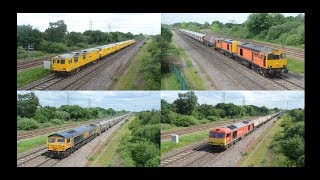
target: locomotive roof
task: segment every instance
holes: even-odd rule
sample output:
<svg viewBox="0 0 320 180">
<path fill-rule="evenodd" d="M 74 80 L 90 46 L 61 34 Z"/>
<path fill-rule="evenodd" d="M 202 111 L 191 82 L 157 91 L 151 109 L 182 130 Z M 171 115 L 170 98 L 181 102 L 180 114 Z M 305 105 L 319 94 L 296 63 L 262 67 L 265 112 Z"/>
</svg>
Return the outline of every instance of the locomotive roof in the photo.
<svg viewBox="0 0 320 180">
<path fill-rule="evenodd" d="M 86 51 L 87 52 L 92 52 L 98 50 L 97 48 L 91 48 L 82 50 L 80 51 L 84 52 Z"/>
<path fill-rule="evenodd" d="M 66 59 L 74 57 L 74 54 L 72 53 L 65 53 L 67 54 L 63 54 L 55 56 L 52 58 L 57 58 Z"/>
<path fill-rule="evenodd" d="M 251 121 L 244 121 L 242 122 L 236 123 L 228 126 L 225 128 L 229 128 L 231 130 L 238 129 L 249 124 Z"/>
<path fill-rule="evenodd" d="M 83 133 L 83 132 L 94 129 L 95 127 L 95 125 L 84 125 L 86 126 L 82 126 L 75 128 L 64 131 L 49 135 L 48 137 L 55 136 L 59 136 L 64 138 L 68 138 L 76 136 Z"/>
<path fill-rule="evenodd" d="M 237 46 L 242 47 L 255 51 L 264 52 L 262 53 L 266 54 L 274 50 L 276 50 L 276 49 L 263 46 L 261 46 L 249 43 L 243 42 L 237 44 L 239 45 Z"/>
<path fill-rule="evenodd" d="M 225 38 L 219 38 L 220 40 L 225 42 L 230 43 L 234 42 L 234 40 Z"/>
</svg>

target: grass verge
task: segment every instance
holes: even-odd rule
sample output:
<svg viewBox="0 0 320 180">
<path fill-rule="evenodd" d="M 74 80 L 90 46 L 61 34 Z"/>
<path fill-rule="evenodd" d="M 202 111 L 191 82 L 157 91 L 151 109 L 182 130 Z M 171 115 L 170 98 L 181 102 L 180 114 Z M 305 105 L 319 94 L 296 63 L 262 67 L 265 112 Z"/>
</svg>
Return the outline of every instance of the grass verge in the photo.
<svg viewBox="0 0 320 180">
<path fill-rule="evenodd" d="M 189 87 L 189 89 L 196 90 L 201 90 L 210 89 L 210 87 L 206 87 L 203 81 L 194 67 L 191 60 L 182 48 L 175 44 L 174 43 L 175 49 L 176 47 L 180 55 L 180 60 L 181 58 L 184 62 L 186 66 L 183 68 L 182 72 L 187 83 Z"/>
<path fill-rule="evenodd" d="M 179 85 L 178 79 L 173 72 L 170 73 L 162 75 L 161 82 L 161 89 L 164 90 L 181 90 L 180 83 Z"/>
<path fill-rule="evenodd" d="M 129 68 L 126 72 L 122 74 L 115 78 L 117 79 L 114 83 L 111 88 L 113 90 L 140 90 L 144 89 L 143 84 L 142 85 L 140 81 L 140 72 L 141 71 L 140 66 L 142 59 L 141 57 L 146 56 L 144 55 L 148 52 L 147 51 L 148 42 L 150 42 L 149 40 L 146 45 L 142 46 L 138 52 L 132 57 L 131 57 L 126 66 Z"/>
<path fill-rule="evenodd" d="M 208 136 L 208 131 L 206 130 L 204 131 L 202 131 L 186 135 L 183 135 L 179 137 L 179 143 L 174 143 L 170 141 L 167 141 L 161 142 L 161 155 L 165 154 L 166 153 L 175 149 L 183 147 L 193 143 L 198 142 L 207 138 Z"/>
<path fill-rule="evenodd" d="M 296 73 L 304 73 L 305 65 L 304 67 L 304 62 L 293 58 L 288 58 L 288 70 L 293 72 Z"/>
<path fill-rule="evenodd" d="M 96 154 L 90 157 L 89 160 L 88 164 L 85 166 L 94 167 L 105 167 L 116 166 L 120 166 L 121 164 L 122 158 L 121 160 L 121 155 L 116 151 L 121 142 L 121 138 L 126 135 L 131 134 L 131 132 L 128 128 L 129 124 L 134 118 L 135 117 L 131 117 L 128 122 L 121 126 L 120 129 L 112 133 L 110 137 L 108 139 L 99 150 Z"/>
<path fill-rule="evenodd" d="M 32 149 L 46 144 L 46 141 L 47 135 L 40 135 L 42 136 L 38 136 L 26 139 L 21 140 L 17 142 L 17 154 L 19 154 L 27 151 Z"/>
<path fill-rule="evenodd" d="M 33 68 L 20 72 L 17 73 L 17 87 L 21 87 L 22 86 L 30 83 L 40 79 L 44 77 L 49 75 L 50 73 L 50 69 L 38 68 Z"/>
<path fill-rule="evenodd" d="M 271 143 L 276 133 L 277 134 L 280 130 L 281 132 L 282 127 L 280 126 L 281 122 L 284 119 L 279 119 L 278 121 L 274 122 L 275 124 L 269 129 L 264 133 L 256 139 L 257 144 L 254 143 L 244 155 L 238 162 L 236 166 L 245 167 L 264 167 L 268 166 L 268 162 L 271 160 L 268 160 L 269 146 Z"/>
</svg>

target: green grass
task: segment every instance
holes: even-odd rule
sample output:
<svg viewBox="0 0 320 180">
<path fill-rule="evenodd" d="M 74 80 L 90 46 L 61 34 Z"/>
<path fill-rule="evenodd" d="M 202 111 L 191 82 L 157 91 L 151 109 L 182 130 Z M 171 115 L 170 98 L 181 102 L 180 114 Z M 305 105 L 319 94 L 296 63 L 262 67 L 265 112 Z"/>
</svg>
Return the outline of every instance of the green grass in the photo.
<svg viewBox="0 0 320 180">
<path fill-rule="evenodd" d="M 21 86 L 25 85 L 49 75 L 50 73 L 50 69 L 38 68 L 34 68 L 30 69 L 20 72 L 17 73 L 17 87 L 21 87 Z"/>
<path fill-rule="evenodd" d="M 162 155 L 168 152 L 178 148 L 186 146 L 193 143 L 198 142 L 207 138 L 208 136 L 208 132 L 206 129 L 205 131 L 201 131 L 199 132 L 186 135 L 179 136 L 179 143 L 175 143 L 170 141 L 167 141 L 161 142 L 161 155 Z"/>
<path fill-rule="evenodd" d="M 141 72 L 141 65 L 143 57 L 147 54 L 148 54 L 147 49 L 151 39 L 146 42 L 147 44 L 141 47 L 141 48 L 134 56 L 130 58 L 127 65 L 129 68 L 125 74 L 122 74 L 115 78 L 118 79 L 112 84 L 111 89 L 114 90 L 142 90 L 147 89 L 144 84 L 142 79 L 143 79 Z"/>
<path fill-rule="evenodd" d="M 185 69 L 184 67 L 182 72 L 184 76 L 184 78 L 187 83 L 189 87 L 189 89 L 196 90 L 201 90 L 210 89 L 210 87 L 206 87 L 203 81 L 199 75 L 198 74 L 193 65 L 191 60 L 182 48 L 175 44 L 176 47 L 180 55 L 181 59 L 182 59 L 185 61 L 186 67 Z"/>
<path fill-rule="evenodd" d="M 121 138 L 126 135 L 131 134 L 131 130 L 128 129 L 129 124 L 134 118 L 135 117 L 131 117 L 128 122 L 120 127 L 120 129 L 112 133 L 112 134 L 99 150 L 96 154 L 90 157 L 89 160 L 88 164 L 85 166 L 94 167 L 106 167 L 113 166 L 117 160 L 117 159 L 121 157 L 117 149 L 121 142 Z"/>
<path fill-rule="evenodd" d="M 42 136 L 38 136 L 22 140 L 18 141 L 17 144 L 17 153 L 19 154 L 27 151 L 32 149 L 46 144 L 46 141 L 47 135 L 40 135 Z"/>
<path fill-rule="evenodd" d="M 305 68 L 304 66 L 304 62 L 293 58 L 288 58 L 288 70 L 293 72 L 296 73 L 303 73 Z"/>
<path fill-rule="evenodd" d="M 161 82 L 161 89 L 164 90 L 181 90 L 180 83 L 179 85 L 178 79 L 174 73 L 173 72 L 166 74 L 162 75 Z"/>
<path fill-rule="evenodd" d="M 269 146 L 271 143 L 273 139 L 275 134 L 282 130 L 282 127 L 280 126 L 282 119 L 277 120 L 274 125 L 259 137 L 256 141 L 257 142 L 252 148 L 247 151 L 237 164 L 237 166 L 246 167 L 264 167 L 268 166 L 267 162 L 271 161 L 269 159 L 268 161 Z"/>
</svg>

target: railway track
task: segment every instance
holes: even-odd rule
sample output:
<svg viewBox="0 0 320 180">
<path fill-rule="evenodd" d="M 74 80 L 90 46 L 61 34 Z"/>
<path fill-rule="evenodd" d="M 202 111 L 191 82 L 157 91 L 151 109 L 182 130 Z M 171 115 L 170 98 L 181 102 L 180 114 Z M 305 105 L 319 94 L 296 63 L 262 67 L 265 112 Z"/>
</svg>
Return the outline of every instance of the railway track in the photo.
<svg viewBox="0 0 320 180">
<path fill-rule="evenodd" d="M 180 161 L 186 158 L 191 157 L 199 151 L 202 150 L 207 149 L 209 146 L 207 142 L 208 141 L 202 141 L 198 143 L 195 144 L 197 145 L 191 145 L 191 146 L 184 149 L 183 150 L 173 154 L 165 157 L 161 159 L 161 162 L 160 167 L 167 167 L 174 163 L 178 161 Z"/>
<path fill-rule="evenodd" d="M 98 70 L 103 70 L 103 67 L 107 66 L 111 64 L 109 59 L 111 58 L 113 60 L 118 57 L 123 55 L 128 51 L 134 47 L 136 47 L 137 43 L 141 43 L 141 41 L 137 41 L 136 43 L 118 51 L 115 53 L 106 57 L 104 57 L 104 59 L 94 62 L 96 63 L 91 64 L 88 66 L 83 68 L 79 71 L 74 73 L 74 74 L 67 76 L 59 76 L 55 74 L 51 74 L 48 76 L 37 81 L 19 88 L 17 89 L 20 90 L 57 90 L 55 89 L 64 90 L 74 90 L 78 89 L 87 82 L 98 74 Z M 59 85 L 58 87 L 56 86 Z"/>
<path fill-rule="evenodd" d="M 33 60 L 25 61 L 17 63 L 17 70 L 27 69 L 28 68 L 36 66 L 42 65 L 44 60 L 42 59 L 38 59 L 40 60 Z"/>
<path fill-rule="evenodd" d="M 265 87 L 265 84 L 259 83 L 256 80 L 252 79 L 256 76 L 256 72 L 252 71 L 242 71 L 237 68 L 235 64 L 230 63 L 230 58 L 226 57 L 222 54 L 218 54 L 218 52 L 213 52 L 213 49 L 206 46 L 183 34 L 180 34 L 187 40 L 186 42 L 190 45 L 206 54 L 208 58 L 212 59 L 211 60 L 216 62 L 218 59 L 219 63 L 215 63 L 216 67 L 222 70 L 221 73 L 223 73 L 222 77 L 228 77 L 235 84 L 241 85 L 243 90 L 250 89 L 258 90 L 258 89 L 262 90 L 266 90 L 269 89 Z M 233 72 L 237 72 L 237 76 L 231 76 L 228 72 L 232 71 Z"/>
<path fill-rule="evenodd" d="M 132 49 L 138 46 L 138 43 L 142 43 L 145 41 L 141 41 L 129 46 L 126 48 L 119 51 L 117 52 L 119 53 L 112 55 L 114 56 L 109 57 L 109 59 L 101 62 L 99 65 L 92 68 L 88 71 L 84 73 L 83 73 L 72 82 L 63 87 L 62 90 L 77 90 L 87 83 L 93 78 L 97 76 L 100 72 L 104 70 L 106 66 L 109 66 L 113 64 L 117 59 L 125 54 Z M 122 66 L 119 66 L 116 70 L 115 68 L 115 72 L 111 78 L 117 74 Z"/>
<path fill-rule="evenodd" d="M 37 165 L 35 166 L 38 167 L 51 167 L 60 162 L 62 160 L 60 159 L 56 159 L 48 158 L 49 157 L 45 158 L 45 160 Z"/>
<path fill-rule="evenodd" d="M 66 125 L 62 127 L 55 127 L 47 128 L 31 131 L 19 133 L 17 133 L 17 141 L 19 140 L 33 137 L 50 133 L 67 129 L 75 127 L 81 125 L 86 125 L 96 121 L 97 120 L 90 120 L 92 121 L 82 122 L 75 124 Z M 115 118 L 114 116 L 113 118 Z"/>
<path fill-rule="evenodd" d="M 18 154 L 17 161 L 17 165 L 18 167 L 22 166 L 28 162 L 45 154 L 47 150 L 46 146 L 42 146 L 38 148 L 36 148 L 28 152 L 23 153 L 19 155 Z"/>
<path fill-rule="evenodd" d="M 268 43 L 258 42 L 250 40 L 239 38 L 231 38 L 227 36 L 215 34 L 210 31 L 210 30 L 207 29 L 202 31 L 206 34 L 208 34 L 213 35 L 219 37 L 234 39 L 243 42 L 247 42 L 259 45 L 266 46 L 271 48 L 284 49 L 287 55 L 291 57 L 295 57 L 299 59 L 304 61 L 305 55 L 304 50 L 303 50 L 292 48 L 285 47 L 280 45 L 276 45 Z"/>
<path fill-rule="evenodd" d="M 204 124 L 187 128 L 183 129 L 170 131 L 162 133 L 161 134 L 161 140 L 165 140 L 170 138 L 171 134 L 176 134 L 180 135 L 191 134 L 191 133 L 201 131 L 210 129 L 218 126 L 222 126 L 227 125 L 231 123 L 235 123 L 240 122 L 251 119 L 258 118 L 256 117 L 251 117 L 253 118 L 248 118 L 240 120 L 231 120 L 223 122 L 219 122 L 210 124 Z"/>
<path fill-rule="evenodd" d="M 300 84 L 298 84 L 298 83 L 280 76 L 275 76 L 277 77 L 272 78 L 272 81 L 277 84 L 283 87 L 287 90 L 304 90 L 304 86 Z"/>
</svg>

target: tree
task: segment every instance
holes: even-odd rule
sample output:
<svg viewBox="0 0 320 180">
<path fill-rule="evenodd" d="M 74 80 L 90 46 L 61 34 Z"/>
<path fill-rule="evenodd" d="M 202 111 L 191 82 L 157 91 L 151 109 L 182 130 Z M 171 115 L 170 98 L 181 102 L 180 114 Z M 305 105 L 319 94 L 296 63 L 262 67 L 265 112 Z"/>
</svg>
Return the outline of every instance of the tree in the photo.
<svg viewBox="0 0 320 180">
<path fill-rule="evenodd" d="M 210 29 L 210 24 L 206 21 L 203 26 L 204 28 L 209 29 Z"/>
<path fill-rule="evenodd" d="M 38 106 L 40 105 L 38 97 L 32 92 L 30 93 L 22 94 L 18 94 L 17 99 L 17 115 L 21 117 L 25 117 L 30 118 L 34 117 L 36 111 Z"/>
<path fill-rule="evenodd" d="M 85 36 L 82 34 L 78 32 L 72 32 L 68 34 L 67 34 L 65 38 L 67 42 L 68 47 L 69 46 L 73 46 L 79 43 L 88 43 L 86 42 L 87 40 L 86 36 Z"/>
<path fill-rule="evenodd" d="M 43 34 L 37 29 L 33 29 L 32 26 L 28 25 L 17 25 L 17 46 L 20 46 L 25 47 L 29 44 L 34 44 L 34 48 L 37 49 L 41 41 Z"/>
<path fill-rule="evenodd" d="M 260 34 L 262 31 L 266 31 L 270 28 L 271 24 L 267 19 L 268 13 L 253 13 L 255 14 L 250 14 L 248 18 L 245 23 L 248 29 L 250 34 L 253 36 Z"/>
<path fill-rule="evenodd" d="M 54 42 L 62 42 L 62 41 L 65 36 L 67 32 L 67 26 L 64 22 L 64 20 L 60 20 L 56 22 L 49 22 L 49 28 L 45 30 L 46 35 L 48 40 Z"/>
<path fill-rule="evenodd" d="M 193 91 L 189 91 L 191 92 L 183 93 L 178 93 L 178 97 L 180 97 L 174 101 L 173 104 L 174 104 L 176 108 L 176 112 L 183 115 L 191 115 L 192 113 L 195 109 L 198 104 L 197 99 L 197 97 Z"/>
</svg>

